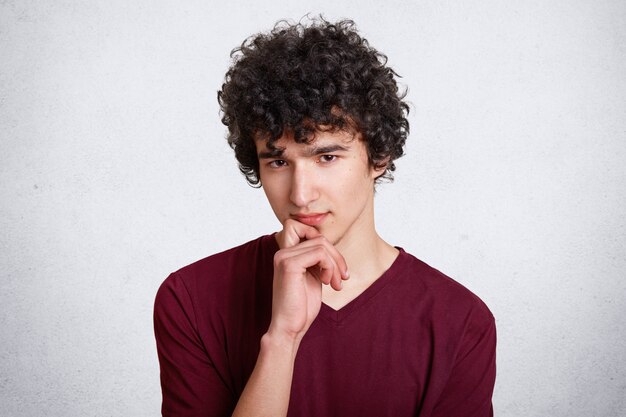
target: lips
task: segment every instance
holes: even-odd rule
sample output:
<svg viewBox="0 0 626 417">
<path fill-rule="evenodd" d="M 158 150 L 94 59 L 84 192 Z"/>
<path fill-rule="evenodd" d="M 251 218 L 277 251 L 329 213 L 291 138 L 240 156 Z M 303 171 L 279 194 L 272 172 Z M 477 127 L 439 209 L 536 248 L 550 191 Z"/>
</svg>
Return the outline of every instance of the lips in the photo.
<svg viewBox="0 0 626 417">
<path fill-rule="evenodd" d="M 321 224 L 324 220 L 328 213 L 314 213 L 316 214 L 300 215 L 291 215 L 294 219 L 304 224 L 311 226 L 317 226 Z"/>
</svg>

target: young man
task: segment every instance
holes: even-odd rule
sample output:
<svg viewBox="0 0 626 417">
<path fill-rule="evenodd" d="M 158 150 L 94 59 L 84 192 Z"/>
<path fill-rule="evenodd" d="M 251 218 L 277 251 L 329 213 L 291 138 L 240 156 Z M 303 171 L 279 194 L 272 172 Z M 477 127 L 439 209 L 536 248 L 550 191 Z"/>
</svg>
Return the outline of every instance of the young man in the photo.
<svg viewBox="0 0 626 417">
<path fill-rule="evenodd" d="M 170 275 L 156 295 L 155 328 L 161 371 L 164 416 L 392 416 L 451 417 L 492 415 L 491 397 L 495 378 L 495 324 L 489 309 L 464 287 L 378 236 L 374 223 L 374 189 L 377 181 L 392 174 L 395 159 L 401 156 L 408 131 L 407 107 L 398 91 L 393 71 L 384 65 L 387 60 L 358 35 L 350 20 L 332 24 L 320 18 L 305 25 L 280 23 L 272 32 L 251 37 L 235 52 L 235 60 L 218 95 L 230 144 L 249 183 L 261 185 L 283 229 L 195 263 Z"/>
</svg>

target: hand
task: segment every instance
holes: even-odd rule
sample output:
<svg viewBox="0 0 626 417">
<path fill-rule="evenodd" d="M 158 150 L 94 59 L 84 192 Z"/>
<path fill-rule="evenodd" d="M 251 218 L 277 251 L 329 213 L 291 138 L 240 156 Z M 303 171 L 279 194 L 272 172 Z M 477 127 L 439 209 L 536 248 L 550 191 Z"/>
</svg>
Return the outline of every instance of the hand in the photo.
<svg viewBox="0 0 626 417">
<path fill-rule="evenodd" d="M 285 336 L 289 339 L 299 341 L 306 332 L 319 312 L 321 304 L 322 284 L 330 285 L 334 289 L 338 291 L 342 289 L 342 281 L 349 277 L 345 260 L 339 252 L 319 231 L 314 228 L 291 219 L 287 219 L 283 226 L 283 230 L 276 235 L 280 249 L 274 256 L 274 265 L 272 319 L 268 333 L 276 335 Z"/>
</svg>

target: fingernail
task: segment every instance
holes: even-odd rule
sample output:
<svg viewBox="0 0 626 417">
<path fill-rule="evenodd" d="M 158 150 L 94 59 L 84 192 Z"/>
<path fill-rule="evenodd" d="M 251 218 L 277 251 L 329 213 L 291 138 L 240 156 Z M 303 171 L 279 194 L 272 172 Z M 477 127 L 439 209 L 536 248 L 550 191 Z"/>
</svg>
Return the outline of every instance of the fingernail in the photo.
<svg viewBox="0 0 626 417">
<path fill-rule="evenodd" d="M 343 279 L 348 279 L 350 276 L 350 274 L 348 270 L 347 269 L 344 273 L 344 277 L 346 277 Z"/>
</svg>

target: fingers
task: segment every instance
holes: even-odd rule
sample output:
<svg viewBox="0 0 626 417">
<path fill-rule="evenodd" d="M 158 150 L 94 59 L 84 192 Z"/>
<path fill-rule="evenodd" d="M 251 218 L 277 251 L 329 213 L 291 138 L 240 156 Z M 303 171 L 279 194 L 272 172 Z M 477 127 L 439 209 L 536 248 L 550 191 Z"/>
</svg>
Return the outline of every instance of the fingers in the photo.
<svg viewBox="0 0 626 417">
<path fill-rule="evenodd" d="M 308 272 L 322 283 L 327 285 L 331 285 L 336 291 L 342 289 L 342 282 L 343 278 L 341 270 L 336 259 L 338 253 L 332 253 L 323 238 L 320 237 L 302 244 L 285 251 L 285 262 L 289 264 L 288 269 L 292 267 L 299 268 L 301 272 Z"/>
<path fill-rule="evenodd" d="M 287 251 L 293 256 L 302 255 L 311 251 L 316 254 L 317 258 L 315 256 L 302 258 L 302 262 L 306 259 L 306 270 L 318 279 L 323 283 L 329 285 L 336 290 L 342 289 L 342 281 L 348 279 L 349 275 L 347 264 L 344 258 L 341 254 L 318 230 L 311 226 L 306 225 L 293 219 L 287 219 L 283 225 L 283 230 L 277 234 L 277 240 L 282 251 Z"/>
<path fill-rule="evenodd" d="M 342 289 L 342 281 L 349 277 L 345 260 L 339 252 L 327 239 L 321 236 L 302 242 L 294 247 L 283 249 L 277 254 L 280 258 L 277 262 L 284 264 L 283 266 L 288 272 L 307 271 L 323 283 L 329 285 L 336 290 Z"/>
<path fill-rule="evenodd" d="M 310 248 L 318 246 L 323 246 L 329 253 L 335 262 L 341 275 L 342 275 L 345 280 L 349 277 L 347 264 L 344 257 L 332 243 L 326 239 L 323 235 L 319 235 L 319 236 L 306 241 L 301 242 L 298 246 L 298 249 L 303 249 Z"/>
</svg>

